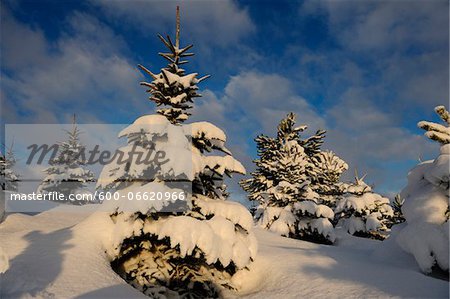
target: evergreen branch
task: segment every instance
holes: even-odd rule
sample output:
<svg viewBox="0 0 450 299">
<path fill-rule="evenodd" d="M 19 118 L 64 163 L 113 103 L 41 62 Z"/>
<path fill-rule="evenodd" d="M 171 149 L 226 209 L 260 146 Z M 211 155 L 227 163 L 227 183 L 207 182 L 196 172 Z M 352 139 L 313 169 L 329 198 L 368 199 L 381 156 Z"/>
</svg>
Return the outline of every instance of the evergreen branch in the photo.
<svg viewBox="0 0 450 299">
<path fill-rule="evenodd" d="M 153 85 L 151 83 L 145 82 L 140 82 L 139 84 L 143 86 L 146 86 L 150 88 L 153 88 Z"/>
<path fill-rule="evenodd" d="M 158 37 L 171 52 L 175 52 L 175 49 L 173 45 L 170 40 L 169 38 L 169 42 L 165 40 L 163 36 L 159 34 L 157 35 Z"/>
<path fill-rule="evenodd" d="M 185 53 L 183 54 L 179 54 L 179 57 L 187 57 L 194 56 L 194 53 Z"/>
<path fill-rule="evenodd" d="M 179 50 L 178 54 L 180 55 L 182 54 L 193 47 L 193 44 L 191 44 L 189 45 L 184 48 L 180 50 Z"/>
<path fill-rule="evenodd" d="M 158 79 L 158 77 L 153 73 L 145 67 L 143 65 L 139 64 L 138 63 L 138 67 L 142 70 L 148 74 L 154 79 Z"/>
<path fill-rule="evenodd" d="M 169 54 L 160 52 L 159 54 L 158 52 L 158 54 L 166 59 L 170 62 L 172 63 L 176 63 L 176 61 L 169 56 L 173 54 Z"/>
<path fill-rule="evenodd" d="M 206 75 L 198 79 L 197 80 L 198 83 L 202 82 L 202 81 L 207 79 L 208 78 L 212 76 L 210 75 Z"/>
<path fill-rule="evenodd" d="M 170 82 L 167 75 L 165 70 L 163 68 L 162 72 L 161 72 L 164 78 L 168 85 L 169 84 L 170 86 L 169 82 L 170 84 Z"/>
<path fill-rule="evenodd" d="M 449 125 L 450 125 L 450 113 L 446 110 L 444 106 L 438 106 L 435 108 L 435 112 L 441 117 L 441 119 Z"/>
<path fill-rule="evenodd" d="M 173 54 L 176 58 L 178 50 L 178 48 L 176 46 L 175 47 L 169 35 L 167 35 L 167 39 L 170 44 L 172 48 L 172 50 L 171 50 Z"/>
</svg>

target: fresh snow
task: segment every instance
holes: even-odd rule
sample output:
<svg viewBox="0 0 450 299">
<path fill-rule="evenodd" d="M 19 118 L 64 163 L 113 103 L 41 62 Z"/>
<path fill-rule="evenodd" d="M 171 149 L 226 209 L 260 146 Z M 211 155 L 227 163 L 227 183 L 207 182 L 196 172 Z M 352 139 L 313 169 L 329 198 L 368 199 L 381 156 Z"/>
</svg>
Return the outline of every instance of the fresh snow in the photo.
<svg viewBox="0 0 450 299">
<path fill-rule="evenodd" d="M 170 174 L 170 178 L 175 178 L 183 176 L 192 181 L 197 175 L 203 172 L 207 169 L 221 175 L 227 174 L 235 172 L 245 174 L 245 169 L 242 164 L 230 155 L 220 156 L 206 156 L 199 152 L 197 148 L 192 145 L 191 138 L 199 138 L 220 141 L 215 143 L 216 147 L 226 153 L 230 152 L 223 146 L 226 139 L 224 132 L 212 124 L 205 122 L 198 122 L 183 126 L 172 125 L 164 116 L 158 115 L 146 115 L 139 118 L 132 124 L 119 133 L 119 137 L 128 137 L 128 145 L 121 147 L 119 150 L 124 153 L 124 160 L 130 159 L 128 153 L 134 148 L 136 152 L 143 153 L 144 158 L 149 150 L 143 147 L 136 145 L 132 142 L 137 136 L 143 136 L 153 143 L 154 147 L 154 153 L 160 152 L 166 154 L 163 158 L 171 163 L 137 163 L 138 155 L 132 155 L 132 166 L 129 171 L 127 163 L 117 163 L 117 159 L 112 162 L 104 166 L 98 180 L 97 187 L 107 189 L 113 185 L 115 181 L 126 175 L 136 178 L 141 178 L 146 171 L 150 168 L 159 168 L 158 174 L 162 176 Z"/>
<path fill-rule="evenodd" d="M 172 73 L 164 69 L 161 69 L 162 73 L 168 80 L 169 85 L 179 84 L 185 89 L 186 89 L 197 83 L 198 83 L 196 76 L 199 74 L 195 73 L 189 74 L 182 76 Z M 162 81 L 154 81 L 158 83 L 161 82 L 165 82 L 160 79 Z"/>
<path fill-rule="evenodd" d="M 201 122 L 196 122 L 189 124 L 184 125 L 183 128 L 186 134 L 191 136 L 194 138 L 198 138 L 202 137 L 208 139 L 217 139 L 224 142 L 226 141 L 226 136 L 223 130 L 222 130 L 216 126 L 208 122 L 203 121 Z"/>
<path fill-rule="evenodd" d="M 253 220 L 250 213 L 248 211 L 243 205 L 236 202 L 230 201 L 215 200 L 201 195 L 196 195 L 195 201 L 195 205 L 199 207 L 204 215 L 214 215 L 221 216 L 231 221 L 232 223 L 237 224 L 244 228 L 245 230 L 250 231 L 253 225 Z"/>
<path fill-rule="evenodd" d="M 155 198 L 144 197 L 144 193 L 148 194 L 150 190 L 156 194 L 166 194 L 167 191 L 170 194 L 177 194 L 184 193 L 184 191 L 180 189 L 167 187 L 164 182 L 152 182 L 142 185 L 133 185 L 129 187 L 115 191 L 117 199 L 105 200 L 99 209 L 105 212 L 114 213 L 115 211 L 120 212 L 133 213 L 138 212 L 144 215 L 152 211 L 162 211 L 165 207 L 170 206 L 174 207 L 176 205 L 183 209 L 187 205 L 186 201 L 176 199 L 170 200 L 166 198 L 159 200 Z M 132 201 L 128 199 L 129 194 L 142 194 L 141 199 L 134 198 Z"/>
<path fill-rule="evenodd" d="M 240 282 L 243 287 L 241 294 L 244 298 L 382 298 L 393 297 L 416 298 L 448 298 L 448 282 L 423 275 L 410 256 L 401 251 L 394 242 L 387 240 L 383 242 L 363 238 L 353 237 L 342 231 L 335 246 L 321 245 L 277 236 L 273 233 L 260 229 L 254 229 L 259 243 L 258 256 L 251 270 L 257 273 L 242 275 Z"/>
<path fill-rule="evenodd" d="M 143 232 L 157 235 L 159 239 L 170 238 L 172 248 L 179 246 L 180 253 L 182 257 L 191 255 L 196 247 L 200 249 L 205 256 L 206 260 L 210 265 L 218 261 L 225 267 L 233 261 L 239 269 L 247 265 L 256 252 L 250 252 L 249 248 L 256 248 L 256 241 L 252 235 L 248 235 L 248 238 L 242 240 L 236 232 L 234 224 L 223 217 L 219 216 L 215 216 L 209 220 L 203 221 L 187 216 L 175 216 L 157 221 L 146 221 L 143 226 Z"/>
<path fill-rule="evenodd" d="M 8 256 L 10 267 L 6 273 L 0 275 L 0 298 L 36 297 L 41 298 L 89 298 L 93 297 L 102 298 L 108 297 L 117 298 L 147 298 L 130 286 L 112 271 L 99 238 L 102 234 L 101 228 L 105 226 L 100 223 L 76 224 L 87 217 L 87 213 L 92 210 L 91 205 L 77 207 L 77 211 L 58 208 L 33 216 L 18 214 L 9 215 L 0 226 L 0 235 L 1 245 Z"/>
<path fill-rule="evenodd" d="M 167 132 L 167 128 L 170 124 L 166 117 L 159 115 L 145 115 L 138 118 L 130 125 L 124 129 L 120 132 L 118 137 L 125 137 L 131 134 L 135 133 L 139 133 L 142 131 L 149 135 L 158 135 L 162 136 Z"/>
<path fill-rule="evenodd" d="M 399 249 L 395 241 L 388 239 L 383 242 L 354 237 L 342 232 L 335 246 L 322 245 L 281 237 L 265 230 L 256 228 L 255 232 L 259 247 L 255 262 L 251 264 L 250 271 L 242 270 L 233 277 L 233 283 L 240 288 L 237 294 L 230 291 L 225 292 L 225 297 L 262 298 L 297 298 L 302 297 L 317 298 L 330 297 L 335 298 L 388 297 L 443 298 L 448 297 L 448 282 L 427 276 L 421 273 L 411 256 Z M 97 217 L 89 216 L 95 207 L 88 205 L 69 210 L 61 207 L 33 216 L 18 214 L 9 215 L 0 226 L 0 237 L 3 251 L 9 258 L 9 269 L 0 276 L 0 298 L 20 297 L 57 298 L 148 298 L 121 279 L 110 267 L 104 243 L 110 233 L 106 221 L 110 221 L 109 216 Z M 215 226 L 216 234 L 228 237 L 228 226 L 224 216 L 215 216 L 219 217 L 208 225 Z"/>
<path fill-rule="evenodd" d="M 340 200 L 336 208 L 337 213 L 342 211 L 346 209 L 352 209 L 360 213 L 373 210 L 380 206 L 384 210 L 388 216 L 393 216 L 393 211 L 391 207 L 390 209 L 389 203 L 389 199 L 381 196 L 375 193 L 365 193 L 360 196 L 350 195 L 351 196 L 346 196 Z"/>
<path fill-rule="evenodd" d="M 303 202 L 298 202 L 294 203 L 294 209 L 302 211 L 303 213 L 306 212 L 312 215 L 314 215 L 318 217 L 324 217 L 329 219 L 333 219 L 334 217 L 334 213 L 332 209 L 325 205 L 319 204 L 314 203 L 316 202 L 310 201 L 301 201 Z"/>
<path fill-rule="evenodd" d="M 447 215 L 449 204 L 449 188 L 448 184 L 450 171 L 449 167 L 450 163 L 450 144 L 442 145 L 439 157 L 432 161 L 427 161 L 423 162 L 411 170 L 408 176 L 408 185 L 402 190 L 401 195 L 405 200 L 402 210 L 406 220 L 407 225 L 400 231 L 392 236 L 405 251 L 413 255 L 421 269 L 426 273 L 430 273 L 435 262 L 443 270 L 449 270 L 449 224 Z"/>
</svg>

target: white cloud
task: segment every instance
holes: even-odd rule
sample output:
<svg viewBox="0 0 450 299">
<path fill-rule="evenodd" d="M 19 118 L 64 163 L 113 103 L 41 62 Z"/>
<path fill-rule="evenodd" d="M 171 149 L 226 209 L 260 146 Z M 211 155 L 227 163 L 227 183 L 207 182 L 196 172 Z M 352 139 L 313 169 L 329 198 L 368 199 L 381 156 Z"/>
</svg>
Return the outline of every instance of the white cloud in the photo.
<svg viewBox="0 0 450 299">
<path fill-rule="evenodd" d="M 406 57 L 399 55 L 393 55 L 385 59 L 381 66 L 385 70 L 383 74 L 383 81 L 385 84 L 389 82 L 388 88 L 392 88 L 398 91 L 399 102 L 404 106 L 418 106 L 422 109 L 426 109 L 426 115 L 433 110 L 434 106 L 441 105 L 447 105 L 449 97 L 449 70 L 448 65 L 449 59 L 448 54 L 448 46 L 446 51 L 433 51 L 410 57 Z"/>
<path fill-rule="evenodd" d="M 2 52 L 2 67 L 18 69 L 28 68 L 36 63 L 43 64 L 49 62 L 48 57 L 46 54 L 48 50 L 48 45 L 43 32 L 39 29 L 20 25 L 12 19 L 6 10 L 2 10 L 1 14 L 2 22 L 1 20 Z"/>
<path fill-rule="evenodd" d="M 176 5 L 180 6 L 182 22 L 182 35 L 186 35 L 195 40 L 200 39 L 208 43 L 221 46 L 227 46 L 232 43 L 236 43 L 243 37 L 254 32 L 255 28 L 246 10 L 242 8 L 232 0 L 217 1 L 163 1 L 159 2 L 142 0 L 138 1 L 99 0 L 93 0 L 92 4 L 99 7 L 109 16 L 119 22 L 128 21 L 144 33 L 150 32 L 153 36 L 153 32 L 166 32 L 168 27 L 174 29 L 175 11 Z"/>
<path fill-rule="evenodd" d="M 410 46 L 419 44 L 430 49 L 448 45 L 448 1 L 419 1 L 415 0 L 405 1 L 317 1 L 307 0 L 300 6 L 300 15 L 323 13 L 328 17 L 330 29 L 342 46 L 355 50 L 407 50 Z"/>
<path fill-rule="evenodd" d="M 408 0 L 404 1 L 309 1 L 302 2 L 299 9 L 300 16 L 322 16 L 328 24 L 329 38 L 338 42 L 339 48 L 332 50 L 328 49 L 312 57 L 306 53 L 303 63 L 314 63 L 321 69 L 320 74 L 331 77 L 328 90 L 336 96 L 336 86 L 342 78 L 355 78 L 352 74 L 347 75 L 338 69 L 332 69 L 328 66 L 331 60 L 343 65 L 351 61 L 360 70 L 361 80 L 349 82 L 351 87 L 365 88 L 370 101 L 383 105 L 383 110 L 395 110 L 400 114 L 417 114 L 418 109 L 423 110 L 425 115 L 430 115 L 434 106 L 449 103 L 449 6 L 448 1 L 435 0 L 429 1 Z M 324 61 L 323 56 L 329 59 Z"/>
<path fill-rule="evenodd" d="M 72 112 L 84 111 L 80 118 L 98 122 L 102 119 L 111 119 L 110 115 L 123 116 L 137 115 L 134 111 L 143 109 L 146 103 L 144 91 L 138 86 L 140 74 L 122 53 L 127 50 L 123 40 L 106 26 L 90 15 L 79 13 L 72 14 L 67 21 L 68 30 L 62 32 L 59 40 L 49 42 L 38 28 L 34 29 L 17 21 L 10 15 L 4 11 L 2 23 L 3 36 L 12 43 L 2 43 L 2 60 L 5 71 L 2 75 L 2 87 L 7 102 L 6 107 L 14 106 L 14 110 L 21 113 L 20 122 L 36 122 L 47 123 L 67 121 Z M 7 115 L 7 121 L 14 122 L 19 120 Z M 14 38 L 19 36 L 24 38 Z"/>
<path fill-rule="evenodd" d="M 238 109 L 242 109 L 245 114 L 245 120 L 256 122 L 258 129 L 262 128 L 264 132 L 274 132 L 274 129 L 280 120 L 290 111 L 297 113 L 299 123 L 305 123 L 309 124 L 310 129 L 314 130 L 325 126 L 325 122 L 305 99 L 295 93 L 293 89 L 293 83 L 288 78 L 275 74 L 266 74 L 258 72 L 245 72 L 231 78 L 226 87 L 224 101 L 227 103 L 234 103 Z"/>
<path fill-rule="evenodd" d="M 421 156 L 431 156 L 437 152 L 438 148 L 435 144 L 430 143 L 422 136 L 409 131 L 400 125 L 398 115 L 391 114 L 384 112 L 373 103 L 367 100 L 361 90 L 353 90 L 346 93 L 340 103 L 328 110 L 327 115 L 335 123 L 329 130 L 325 147 L 336 152 L 349 163 L 350 168 L 345 178 L 352 178 L 355 168 L 362 174 L 369 173 L 369 180 L 377 186 L 384 186 L 385 189 L 403 185 L 406 181 L 407 170 L 404 164 L 396 169 L 395 163 L 409 164 L 412 168 Z"/>
</svg>

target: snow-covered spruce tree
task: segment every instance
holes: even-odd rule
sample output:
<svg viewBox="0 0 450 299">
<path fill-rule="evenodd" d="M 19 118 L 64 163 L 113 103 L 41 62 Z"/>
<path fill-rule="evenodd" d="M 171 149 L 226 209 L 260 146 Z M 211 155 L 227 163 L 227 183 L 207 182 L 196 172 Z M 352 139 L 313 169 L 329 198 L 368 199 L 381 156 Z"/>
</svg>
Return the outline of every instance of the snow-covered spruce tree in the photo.
<svg viewBox="0 0 450 299">
<path fill-rule="evenodd" d="M 305 151 L 299 134 L 308 127 L 302 126 L 295 127 L 295 117 L 294 113 L 290 113 L 279 124 L 276 138 L 261 135 L 255 138 L 259 158 L 254 161 L 257 167 L 256 171 L 251 173 L 252 177 L 241 181 L 241 185 L 247 193 L 250 201 L 256 201 L 260 204 L 255 213 L 255 217 L 261 226 L 282 235 L 322 243 L 333 243 L 334 237 L 333 226 L 330 221 L 334 216 L 333 212 L 329 207 L 318 203 L 320 196 L 311 189 L 308 174 L 315 165 Z"/>
<path fill-rule="evenodd" d="M 2 155 L 0 152 L 0 182 L 2 189 L 7 191 L 18 192 L 19 175 L 14 171 L 14 167 L 16 163 L 16 160 L 11 147 L 6 153 L 6 155 Z"/>
<path fill-rule="evenodd" d="M 46 175 L 39 186 L 37 192 L 40 193 L 57 192 L 65 195 L 65 200 L 58 203 L 68 203 L 76 205 L 83 205 L 91 202 L 84 200 L 69 199 L 69 194 L 78 194 L 87 193 L 86 184 L 91 182 L 95 182 L 94 175 L 90 170 L 86 168 L 86 163 L 84 155 L 85 147 L 80 140 L 80 136 L 81 132 L 78 128 L 74 116 L 71 130 L 66 131 L 68 137 L 66 141 L 58 143 L 58 151 L 55 157 L 49 161 L 49 166 L 44 171 Z"/>
<path fill-rule="evenodd" d="M 6 192 L 18 192 L 18 184 L 20 180 L 20 176 L 14 171 L 14 167 L 16 163 L 16 160 L 13 151 L 13 145 L 6 151 L 5 157 L 1 152 L 0 154 L 0 182 L 1 186 L 0 201 L 0 223 L 4 220 L 5 215 L 6 203 Z"/>
<path fill-rule="evenodd" d="M 113 267 L 126 281 L 152 298 L 176 295 L 189 298 L 218 297 L 224 288 L 234 289 L 240 286 L 232 279 L 239 270 L 247 268 L 255 256 L 257 248 L 256 240 L 252 232 L 252 217 L 245 207 L 238 203 L 226 200 L 228 195 L 223 184 L 224 176 L 230 176 L 234 173 L 245 174 L 242 164 L 233 158 L 230 151 L 225 148 L 226 136 L 222 130 L 208 122 L 196 122 L 182 125 L 190 115 L 187 111 L 195 97 L 199 97 L 197 84 L 205 78 L 197 79 L 197 73 L 187 74 L 179 67 L 186 62 L 180 59 L 193 54 L 185 52 L 193 46 L 179 47 L 179 14 L 177 8 L 177 25 L 175 45 L 170 38 L 159 37 L 170 52 L 159 54 L 170 62 L 159 74 L 154 74 L 144 67 L 139 67 L 153 78 L 153 82 L 140 84 L 149 87 L 150 99 L 163 108 L 157 110 L 158 114 L 141 116 L 132 124 L 121 132 L 119 137 L 127 137 L 127 145 L 119 149 L 128 157 L 127 163 L 121 164 L 116 161 L 103 167 L 98 184 L 99 189 L 113 191 L 123 195 L 136 197 L 132 201 L 124 200 L 103 202 L 111 207 L 109 220 L 114 229 L 112 242 L 106 249 Z M 138 196 L 151 196 L 151 193 L 169 195 L 171 200 L 137 200 Z M 131 155 L 132 151 L 141 153 L 145 156 L 154 154 L 160 157 L 140 164 L 136 155 Z M 188 191 L 180 187 L 181 182 L 189 182 L 193 187 Z"/>
<path fill-rule="evenodd" d="M 371 187 L 364 182 L 364 177 L 359 179 L 357 174 L 354 183 L 347 184 L 344 196 L 339 200 L 335 209 L 336 218 L 339 222 L 349 233 L 353 235 L 381 240 L 385 239 L 393 222 L 394 212 L 390 204 L 389 199 L 373 192 Z"/>
<path fill-rule="evenodd" d="M 419 122 L 418 126 L 426 131 L 425 136 L 440 143 L 440 154 L 436 159 L 422 162 L 410 171 L 408 175 L 408 185 L 400 192 L 404 202 L 402 209 L 406 222 L 404 227 L 398 234 L 396 238 L 397 243 L 407 252 L 414 256 L 421 270 L 426 273 L 430 273 L 433 269 L 438 268 L 445 271 L 449 271 L 449 208 L 450 146 L 450 114 L 443 106 L 439 106 L 434 109 L 443 121 L 445 125 L 423 121 Z"/>
</svg>

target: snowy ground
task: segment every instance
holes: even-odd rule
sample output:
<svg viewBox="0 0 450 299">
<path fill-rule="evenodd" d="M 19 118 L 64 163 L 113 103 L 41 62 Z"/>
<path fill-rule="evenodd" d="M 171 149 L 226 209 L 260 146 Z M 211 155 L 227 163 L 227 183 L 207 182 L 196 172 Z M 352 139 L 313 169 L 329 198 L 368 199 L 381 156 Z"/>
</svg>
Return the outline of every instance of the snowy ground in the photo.
<svg viewBox="0 0 450 299">
<path fill-rule="evenodd" d="M 250 273 L 244 273 L 235 279 L 242 285 L 241 296 L 249 298 L 292 298 L 307 297 L 311 298 L 336 297 L 406 297 L 425 298 L 448 297 L 448 282 L 423 275 L 419 270 L 412 257 L 404 253 L 390 241 L 381 242 L 342 235 L 336 246 L 326 246 L 280 237 L 266 231 L 255 229 L 259 244 L 259 253 Z M 102 251 L 101 245 L 97 238 L 87 236 L 100 236 L 102 231 L 95 228 L 102 226 L 90 221 L 76 225 L 90 214 L 89 207 L 80 207 L 77 213 L 59 208 L 33 216 L 18 214 L 9 215 L 0 226 L 0 245 L 9 256 L 10 268 L 6 273 L 1 275 L 0 286 L 0 298 L 28 297 L 32 296 L 48 298 L 147 298 L 126 283 L 112 271 Z M 231 298 L 237 294 L 228 294 Z"/>
<path fill-rule="evenodd" d="M 448 297 L 448 282 L 425 276 L 419 270 L 412 257 L 406 255 L 391 242 L 385 243 L 350 236 L 336 246 L 319 245 L 302 241 L 279 237 L 267 231 L 257 230 L 257 235 L 260 246 L 258 258 L 255 267 L 264 276 L 259 283 L 260 288 L 247 297 L 252 298 L 261 298 L 260 296 L 276 298 L 336 298 L 401 297 L 415 298 Z"/>
</svg>

